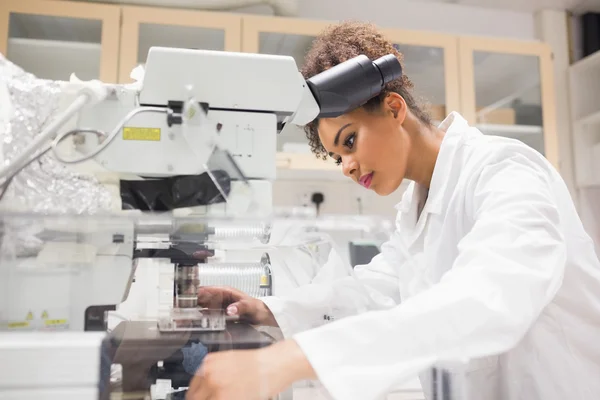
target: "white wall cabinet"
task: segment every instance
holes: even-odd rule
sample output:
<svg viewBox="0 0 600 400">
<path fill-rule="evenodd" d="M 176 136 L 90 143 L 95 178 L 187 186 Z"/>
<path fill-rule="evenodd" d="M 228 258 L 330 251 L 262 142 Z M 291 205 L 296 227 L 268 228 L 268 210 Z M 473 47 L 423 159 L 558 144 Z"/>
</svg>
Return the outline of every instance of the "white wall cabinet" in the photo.
<svg viewBox="0 0 600 400">
<path fill-rule="evenodd" d="M 100 79 L 105 82 L 116 83 L 118 79 L 118 66 L 121 8 L 115 5 L 91 4 L 63 1 L 35 0 L 1 0 L 0 5 L 0 52 L 16 64 L 41 78 L 60 80 L 68 80 L 71 73 L 75 73 L 81 80 Z"/>
<path fill-rule="evenodd" d="M 462 100 L 461 109 L 462 114 L 485 134 L 512 137 L 520 140 L 542 153 L 557 168 L 559 163 L 558 140 L 556 129 L 556 121 L 554 81 L 551 49 L 543 43 L 492 39 L 461 37 L 459 41 L 461 79 L 460 90 Z"/>
<path fill-rule="evenodd" d="M 144 7 L 122 6 L 122 29 L 120 37 L 119 72 L 119 82 L 124 83 L 131 82 L 130 73 L 137 65 L 144 64 L 150 47 L 154 46 L 226 51 L 241 51 L 241 16 L 233 14 L 187 10 Z"/>
</svg>

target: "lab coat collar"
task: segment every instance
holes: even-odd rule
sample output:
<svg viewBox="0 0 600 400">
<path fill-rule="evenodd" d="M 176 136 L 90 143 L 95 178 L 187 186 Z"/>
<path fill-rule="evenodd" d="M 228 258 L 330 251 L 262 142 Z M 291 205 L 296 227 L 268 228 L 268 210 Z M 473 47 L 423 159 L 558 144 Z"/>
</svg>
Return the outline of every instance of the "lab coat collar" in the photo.
<svg viewBox="0 0 600 400">
<path fill-rule="evenodd" d="M 433 173 L 427 201 L 422 212 L 423 215 L 430 213 L 441 213 L 443 197 L 451 171 L 452 162 L 457 148 L 462 139 L 469 128 L 468 122 L 457 112 L 451 112 L 441 123 L 438 128 L 446 131 L 440 147 L 440 151 L 437 158 Z M 412 209 L 417 207 L 417 199 L 419 192 L 416 188 L 416 182 L 411 182 L 401 202 L 397 204 L 395 208 L 402 213 L 407 213 Z"/>
</svg>

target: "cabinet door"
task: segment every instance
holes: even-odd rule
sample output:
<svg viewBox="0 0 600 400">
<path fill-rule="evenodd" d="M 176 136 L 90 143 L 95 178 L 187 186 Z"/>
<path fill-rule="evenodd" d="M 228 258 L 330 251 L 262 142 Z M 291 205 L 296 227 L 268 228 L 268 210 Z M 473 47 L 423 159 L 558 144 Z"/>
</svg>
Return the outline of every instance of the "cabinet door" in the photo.
<svg viewBox="0 0 600 400">
<path fill-rule="evenodd" d="M 137 65 L 144 64 L 149 50 L 153 46 L 228 51 L 241 51 L 241 17 L 233 14 L 214 12 L 206 12 L 178 9 L 167 9 L 144 7 L 123 7 L 123 19 L 121 37 L 121 43 L 119 77 L 120 82 L 125 83 L 131 82 L 130 76 L 131 72 Z"/>
<path fill-rule="evenodd" d="M 534 148 L 544 155 L 553 165 L 558 166 L 558 151 L 555 116 L 553 76 L 550 48 L 543 43 L 493 39 L 464 37 L 459 39 L 461 82 L 462 113 L 469 122 L 476 125 L 485 134 L 510 137 L 518 139 Z"/>
<path fill-rule="evenodd" d="M 69 80 L 71 73 L 75 73 L 82 80 L 97 79 L 116 84 L 118 69 L 118 55 L 120 20 L 120 10 L 118 6 L 47 0 L 1 0 L 0 5 L 0 53 L 4 54 L 8 59 L 39 78 L 58 80 Z"/>
<path fill-rule="evenodd" d="M 457 41 L 455 36 L 391 29 L 382 29 L 382 33 L 388 37 L 404 55 L 404 72 L 414 83 L 416 97 L 430 104 L 434 119 L 439 120 L 444 118 L 447 109 L 456 110 L 460 107 L 458 87 L 458 58 Z M 299 68 L 302 66 L 304 57 L 316 36 L 328 26 L 336 22 L 314 21 L 272 17 L 252 17 L 243 18 L 243 51 L 257 53 L 294 56 Z M 307 143 L 303 131 L 290 129 L 281 133 L 278 142 L 278 151 L 293 150 L 298 147 L 297 143 Z"/>
<path fill-rule="evenodd" d="M 394 29 L 383 29 L 382 31 L 396 46 L 403 56 L 404 74 L 410 79 L 414 86 L 413 90 L 415 97 L 430 113 L 435 123 L 439 123 L 452 111 L 460 110 L 458 56 L 458 43 L 457 36 L 426 32 L 417 32 Z"/>
<path fill-rule="evenodd" d="M 290 56 L 294 58 L 299 69 L 302 67 L 305 54 L 318 34 L 328 26 L 331 22 L 279 17 L 243 16 L 242 43 L 242 52 Z M 325 162 L 306 155 L 309 151 L 306 136 L 302 128 L 288 124 L 277 137 L 277 149 L 279 153 L 278 158 L 287 161 L 278 163 L 278 168 L 291 169 L 334 169 L 339 170 L 331 160 Z"/>
</svg>

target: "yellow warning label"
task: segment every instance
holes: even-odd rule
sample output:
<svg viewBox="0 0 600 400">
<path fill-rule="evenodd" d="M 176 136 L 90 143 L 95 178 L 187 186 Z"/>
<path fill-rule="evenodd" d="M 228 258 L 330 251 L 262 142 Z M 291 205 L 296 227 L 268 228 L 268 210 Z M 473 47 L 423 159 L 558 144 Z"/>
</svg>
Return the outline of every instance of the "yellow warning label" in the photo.
<svg viewBox="0 0 600 400">
<path fill-rule="evenodd" d="M 46 320 L 45 323 L 46 326 L 67 325 L 67 320 L 65 319 L 54 319 L 52 320 Z"/>
<path fill-rule="evenodd" d="M 160 141 L 161 137 L 161 128 L 154 128 L 132 127 L 123 127 L 123 140 L 149 141 Z"/>
<path fill-rule="evenodd" d="M 48 319 L 49 315 L 48 317 L 48 313 L 47 311 L 43 311 L 41 318 L 44 319 Z"/>
<path fill-rule="evenodd" d="M 8 323 L 8 328 L 10 329 L 25 328 L 29 326 L 29 322 L 25 321 L 20 321 L 22 322 L 16 322 Z"/>
<path fill-rule="evenodd" d="M 264 275 L 262 277 L 261 275 L 260 285 L 263 286 L 268 286 L 269 284 L 269 280 L 268 276 Z"/>
<path fill-rule="evenodd" d="M 30 321 L 33 320 L 33 314 L 31 311 L 27 314 L 26 319 L 26 320 Z"/>
</svg>

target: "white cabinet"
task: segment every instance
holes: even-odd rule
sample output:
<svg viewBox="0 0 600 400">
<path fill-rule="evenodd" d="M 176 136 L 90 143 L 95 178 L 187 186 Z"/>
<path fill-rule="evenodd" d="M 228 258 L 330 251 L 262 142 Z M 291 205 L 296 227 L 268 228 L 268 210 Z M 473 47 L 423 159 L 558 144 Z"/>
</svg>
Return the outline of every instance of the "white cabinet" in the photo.
<svg viewBox="0 0 600 400">
<path fill-rule="evenodd" d="M 63 1 L 33 0 L 24 1 L 18 0 L 1 0 L 0 5 L 0 52 L 17 65 L 41 78 L 60 80 L 68 80 L 71 73 L 75 73 L 80 79 L 100 79 L 106 82 L 117 82 L 119 39 L 121 10 L 118 6 L 98 4 L 86 4 Z"/>
<path fill-rule="evenodd" d="M 555 116 L 554 87 L 551 52 L 545 43 L 482 38 L 461 37 L 459 41 L 461 111 L 471 124 L 475 124 L 485 134 L 511 137 L 522 141 L 542 153 L 554 166 L 558 168 L 558 145 Z"/>
<path fill-rule="evenodd" d="M 119 70 L 119 81 L 123 83 L 130 82 L 130 74 L 135 65 L 144 64 L 150 47 L 154 46 L 212 50 L 241 51 L 241 16 L 227 13 L 145 7 L 123 6 L 122 11 L 122 29 L 120 37 Z"/>
<path fill-rule="evenodd" d="M 575 63 L 569 67 L 569 74 L 571 98 L 571 108 L 574 153 L 578 156 L 574 158 L 575 162 L 576 181 L 579 187 L 600 186 L 600 180 L 600 51 Z"/>
</svg>

